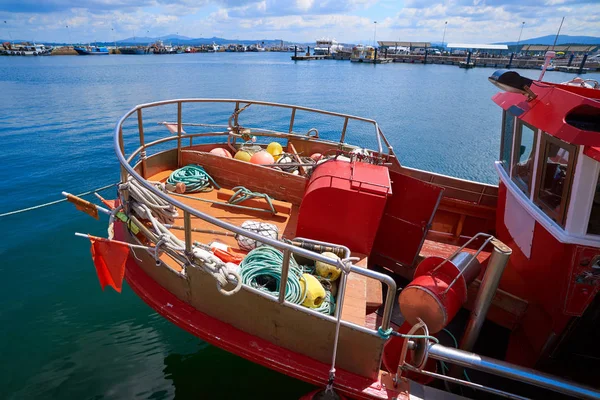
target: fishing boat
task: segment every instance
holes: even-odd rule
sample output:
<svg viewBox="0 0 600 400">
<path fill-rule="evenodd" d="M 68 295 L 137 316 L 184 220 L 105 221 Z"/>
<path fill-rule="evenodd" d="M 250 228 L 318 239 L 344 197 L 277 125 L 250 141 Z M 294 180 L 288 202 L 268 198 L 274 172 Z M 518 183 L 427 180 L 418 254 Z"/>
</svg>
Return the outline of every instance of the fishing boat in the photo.
<svg viewBox="0 0 600 400">
<path fill-rule="evenodd" d="M 374 55 L 375 49 L 371 46 L 367 46 L 360 45 L 353 47 L 352 52 L 350 59 L 351 62 L 365 62 L 369 59 L 374 59 Z"/>
<path fill-rule="evenodd" d="M 314 49 L 314 55 L 333 55 L 338 51 L 343 49 L 343 45 L 340 45 L 335 39 L 324 38 L 317 40 Z"/>
<path fill-rule="evenodd" d="M 103 46 L 89 45 L 87 46 L 74 46 L 74 50 L 79 54 L 77 55 L 108 55 L 109 53 L 109 49 Z"/>
<path fill-rule="evenodd" d="M 16 43 L 4 42 L 0 48 L 0 54 L 7 55 L 33 56 L 50 55 L 52 50 L 51 48 L 44 45 L 26 42 L 24 43 Z"/>
<path fill-rule="evenodd" d="M 262 44 L 256 43 L 258 44 L 253 44 L 247 47 L 247 51 L 250 52 L 264 52 L 265 50 L 265 48 L 260 45 Z"/>
<path fill-rule="evenodd" d="M 164 44 L 163 40 L 158 40 L 152 44 L 148 48 L 148 52 L 151 54 L 156 54 L 160 55 L 169 54 L 179 54 L 182 52 L 180 47 L 174 47 L 169 44 Z"/>
<path fill-rule="evenodd" d="M 141 46 L 128 46 L 124 47 L 119 47 L 118 49 L 120 54 L 129 55 L 140 55 L 149 54 L 149 52 L 148 48 Z"/>
<path fill-rule="evenodd" d="M 109 238 L 88 237 L 101 287 L 109 285 L 120 291 L 124 276 L 132 290 L 161 316 L 201 339 L 253 362 L 320 387 L 305 398 L 407 399 L 460 397 L 439 389 L 462 387 L 468 397 L 548 398 L 553 395 L 600 399 L 597 381 L 598 347 L 591 345 L 598 339 L 600 272 L 600 89 L 530 80 L 513 71 L 499 70 L 488 79 L 502 91 L 491 98 L 499 107 L 500 158 L 495 163 L 499 185 L 479 183 L 403 166 L 376 120 L 300 106 L 239 99 L 178 99 L 138 105 L 125 114 L 116 125 L 113 141 L 121 173 L 117 197 L 98 206 L 65 193 L 78 208 L 98 217 L 98 211 L 109 215 Z M 231 110 L 231 115 L 216 126 L 188 118 L 212 107 Z M 361 123 L 364 141 L 370 132 L 374 149 L 367 149 L 347 142 L 347 126 Z M 146 139 L 157 109 L 174 112 L 161 136 L 152 131 L 153 142 Z M 276 112 L 289 115 L 286 131 L 257 121 L 271 122 Z M 125 152 L 125 137 L 133 131 L 137 132 L 139 148 Z M 299 113 L 316 125 L 299 123 L 295 116 Z"/>
</svg>

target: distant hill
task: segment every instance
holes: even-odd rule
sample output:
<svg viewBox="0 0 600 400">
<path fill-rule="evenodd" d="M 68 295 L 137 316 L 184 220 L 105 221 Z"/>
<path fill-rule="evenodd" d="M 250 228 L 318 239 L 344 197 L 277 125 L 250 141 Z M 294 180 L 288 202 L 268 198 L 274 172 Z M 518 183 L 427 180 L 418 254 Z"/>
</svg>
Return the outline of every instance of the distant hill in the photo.
<svg viewBox="0 0 600 400">
<path fill-rule="evenodd" d="M 255 40 L 240 40 L 238 39 L 234 40 L 217 37 L 203 38 L 190 38 L 185 36 L 175 35 L 167 35 L 160 37 L 132 37 L 120 40 L 116 42 L 119 45 L 150 44 L 158 40 L 162 40 L 173 44 L 186 45 L 190 45 L 212 44 L 213 42 L 220 45 L 234 43 L 247 45 L 259 43 L 264 44 L 264 46 L 269 46 L 280 45 L 282 41 L 278 40 L 259 39 Z M 283 41 L 285 46 L 291 42 Z"/>
<path fill-rule="evenodd" d="M 586 36 L 581 36 L 559 35 L 556 45 L 569 44 L 600 45 L 600 37 Z M 522 46 L 524 44 L 549 45 L 553 45 L 556 35 L 547 35 L 541 37 L 526 39 L 519 42 Z M 496 44 L 516 45 L 518 43 L 515 41 L 513 42 L 500 42 Z"/>
</svg>

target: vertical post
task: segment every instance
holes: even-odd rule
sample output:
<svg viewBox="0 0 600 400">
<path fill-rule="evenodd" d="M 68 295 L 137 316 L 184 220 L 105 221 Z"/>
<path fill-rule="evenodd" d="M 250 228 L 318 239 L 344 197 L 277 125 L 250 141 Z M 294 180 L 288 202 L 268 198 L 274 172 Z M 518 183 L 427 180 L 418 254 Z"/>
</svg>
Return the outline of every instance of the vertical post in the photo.
<svg viewBox="0 0 600 400">
<path fill-rule="evenodd" d="M 178 168 L 182 168 L 182 155 L 181 151 L 182 121 L 182 103 L 178 101 L 177 106 L 177 132 L 178 136 L 177 143 L 177 160 Z"/>
<path fill-rule="evenodd" d="M 505 268 L 512 251 L 508 246 L 496 239 L 492 239 L 491 243 L 493 244 L 494 248 L 490 258 L 472 309 L 471 315 L 460 344 L 460 349 L 466 351 L 471 351 L 478 337 L 486 317 L 488 311 L 499 284 Z"/>
<path fill-rule="evenodd" d="M 289 133 L 291 133 L 293 132 L 293 128 L 295 117 L 296 108 L 293 108 L 290 120 L 289 129 Z"/>
<path fill-rule="evenodd" d="M 388 48 L 386 47 L 384 51 L 384 58 L 388 59 L 387 58 L 388 54 Z"/>
<path fill-rule="evenodd" d="M 578 72 L 578 74 L 581 75 L 583 71 L 588 55 L 587 53 L 583 56 Z"/>
<path fill-rule="evenodd" d="M 283 252 L 283 256 L 282 269 L 279 288 L 279 296 L 278 300 L 280 304 L 284 303 L 285 299 L 286 290 L 289 270 L 289 263 L 291 254 L 289 249 L 285 249 Z"/>
<path fill-rule="evenodd" d="M 189 212 L 185 211 L 184 212 L 184 223 L 185 245 L 185 252 L 189 255 L 192 251 L 192 243 L 191 216 Z"/>
<path fill-rule="evenodd" d="M 468 68 L 470 63 L 471 57 L 471 51 L 468 51 L 467 54 L 467 61 L 466 59 L 467 68 Z"/>
<path fill-rule="evenodd" d="M 575 54 L 573 53 L 572 52 L 569 58 L 568 65 L 566 66 L 570 67 L 572 64 L 573 58 L 574 60 Z"/>
<path fill-rule="evenodd" d="M 124 202 L 123 207 L 124 205 L 124 210 L 127 214 L 129 210 L 129 204 L 128 202 L 129 198 L 129 194 L 127 189 L 123 189 L 121 192 Z M 122 126 L 119 126 L 119 145 L 121 153 L 125 156 L 124 143 L 123 137 Z M 128 174 L 126 169 L 121 165 L 121 182 L 126 183 L 128 179 Z"/>
<path fill-rule="evenodd" d="M 514 51 L 512 54 L 511 52 L 510 61 L 509 59 L 508 69 L 510 69 L 511 68 L 514 55 Z"/>
<path fill-rule="evenodd" d="M 140 156 L 141 160 L 141 174 L 143 178 L 146 178 L 146 153 L 144 137 L 143 121 L 142 114 L 142 109 L 138 109 L 137 112 L 138 124 L 139 140 L 141 148 Z"/>
<path fill-rule="evenodd" d="M 294 57 L 297 57 L 297 45 L 295 45 L 294 48 Z"/>
<path fill-rule="evenodd" d="M 310 46 L 307 46 L 307 51 L 306 56 L 310 56 Z"/>
<path fill-rule="evenodd" d="M 344 123 L 341 135 L 340 142 L 340 143 L 344 143 L 345 139 L 346 132 L 349 119 L 347 116 L 344 121 Z"/>
<path fill-rule="evenodd" d="M 426 64 L 427 62 L 428 48 L 425 48 L 425 53 L 424 62 L 422 63 Z"/>
<path fill-rule="evenodd" d="M 374 60 L 375 64 L 377 62 L 377 58 L 378 50 L 376 47 L 374 50 Z"/>
</svg>

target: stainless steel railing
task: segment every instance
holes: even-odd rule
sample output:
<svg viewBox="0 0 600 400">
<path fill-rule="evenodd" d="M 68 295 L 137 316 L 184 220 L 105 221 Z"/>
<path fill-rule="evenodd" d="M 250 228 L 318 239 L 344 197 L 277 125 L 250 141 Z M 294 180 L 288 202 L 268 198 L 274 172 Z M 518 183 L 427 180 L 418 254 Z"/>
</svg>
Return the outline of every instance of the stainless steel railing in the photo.
<svg viewBox="0 0 600 400">
<path fill-rule="evenodd" d="M 125 114 L 117 123 L 114 133 L 114 148 L 121 167 L 121 181 L 126 182 L 129 176 L 137 181 L 146 189 L 183 211 L 186 246 L 186 251 L 191 251 L 191 215 L 228 231 L 236 233 L 271 246 L 283 252 L 284 256 L 281 281 L 284 290 L 280 289 L 280 293 L 285 293 L 285 286 L 289 269 L 290 254 L 296 254 L 314 260 L 336 265 L 336 260 L 311 251 L 248 231 L 199 211 L 162 192 L 144 178 L 146 167 L 146 150 L 154 145 L 177 140 L 178 161 L 181 161 L 182 139 L 198 137 L 221 136 L 229 135 L 228 131 L 197 134 L 182 134 L 182 103 L 231 103 L 235 105 L 233 120 L 237 126 L 240 107 L 243 103 L 245 109 L 252 104 L 285 108 L 291 110 L 289 133 L 281 133 L 281 138 L 298 137 L 293 132 L 295 113 L 299 110 L 343 118 L 344 123 L 339 142 L 344 143 L 348 120 L 356 120 L 374 124 L 380 154 L 382 150 L 382 139 L 388 148 L 388 153 L 393 154 L 392 148 L 374 120 L 316 109 L 290 105 L 257 101 L 222 99 L 179 99 L 138 105 Z M 170 104 L 177 104 L 177 136 L 160 139 L 145 144 L 142 110 Z M 395 281 L 387 275 L 350 265 L 350 273 L 356 273 L 381 282 L 388 287 L 382 317 L 381 328 L 385 330 L 389 329 L 396 289 Z M 123 124 L 132 114 L 137 114 L 138 133 L 140 146 L 127 158 L 124 148 Z M 286 301 L 284 297 L 280 295 L 278 302 L 283 305 L 301 310 L 319 317 L 335 321 L 334 317 L 328 316 Z M 379 331 L 366 328 L 347 321 L 342 321 L 342 324 L 377 336 Z M 138 174 L 131 164 L 137 154 L 141 156 L 141 165 L 142 175 Z M 263 296 L 272 297 L 260 291 L 244 286 L 248 290 Z M 349 249 L 343 247 L 347 257 L 351 254 Z M 340 309 L 336 308 L 336 318 Z M 125 191 L 124 198 L 129 195 Z M 346 282 L 344 277 L 342 285 Z"/>
</svg>

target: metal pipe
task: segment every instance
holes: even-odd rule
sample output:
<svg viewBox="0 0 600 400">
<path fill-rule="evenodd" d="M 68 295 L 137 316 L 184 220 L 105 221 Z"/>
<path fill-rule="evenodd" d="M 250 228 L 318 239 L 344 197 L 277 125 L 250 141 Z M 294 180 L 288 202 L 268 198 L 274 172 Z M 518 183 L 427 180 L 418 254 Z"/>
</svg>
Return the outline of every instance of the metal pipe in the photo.
<svg viewBox="0 0 600 400">
<path fill-rule="evenodd" d="M 294 108 L 293 107 L 290 119 L 289 129 L 289 133 L 292 133 L 293 131 L 293 129 L 295 118 L 296 109 Z"/>
<path fill-rule="evenodd" d="M 191 254 L 192 250 L 192 246 L 191 215 L 188 211 L 184 211 L 184 224 L 185 246 L 185 250 L 187 254 Z"/>
<path fill-rule="evenodd" d="M 284 303 L 285 299 L 289 269 L 289 264 L 291 255 L 290 251 L 286 249 L 283 252 L 282 268 L 280 280 L 279 291 L 279 303 Z"/>
<path fill-rule="evenodd" d="M 349 119 L 347 116 L 344 120 L 344 123 L 343 128 L 341 134 L 340 143 L 344 143 L 345 139 L 346 132 Z"/>
<path fill-rule="evenodd" d="M 142 148 L 140 156 L 141 158 L 141 173 L 142 177 L 146 178 L 146 155 L 145 151 L 144 132 L 143 125 L 142 110 L 138 109 L 137 111 L 138 127 L 140 147 Z"/>
<path fill-rule="evenodd" d="M 177 106 L 177 136 L 178 134 L 177 143 L 177 162 L 178 168 L 182 167 L 181 141 L 182 139 L 182 103 L 178 101 Z"/>
<path fill-rule="evenodd" d="M 566 380 L 528 368 L 523 367 L 499 360 L 452 348 L 437 344 L 429 344 L 428 351 L 431 358 L 488 373 L 526 383 L 547 389 L 564 394 L 581 398 L 594 399 L 600 399 L 600 392 L 592 388 L 574 383 Z"/>
<path fill-rule="evenodd" d="M 472 388 L 472 389 L 486 392 L 494 394 L 498 396 L 505 397 L 510 399 L 521 400 L 529 400 L 529 398 L 520 396 L 501 390 L 489 387 L 476 383 L 459 379 L 445 375 L 423 370 L 413 367 L 409 364 L 405 364 L 404 369 L 427 376 L 438 379 L 444 380 L 456 384 L 460 384 Z"/>
<path fill-rule="evenodd" d="M 493 244 L 494 248 L 489 260 L 481 285 L 476 297 L 469 321 L 459 347 L 465 351 L 471 351 L 478 337 L 490 306 L 509 258 L 512 253 L 511 249 L 499 240 L 494 238 L 491 243 Z"/>
<path fill-rule="evenodd" d="M 588 53 L 584 54 L 581 62 L 580 67 L 579 65 L 578 75 L 581 75 L 583 72 L 584 67 L 587 59 L 588 57 Z"/>
</svg>

